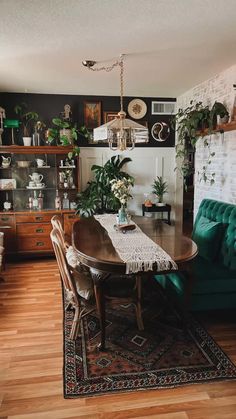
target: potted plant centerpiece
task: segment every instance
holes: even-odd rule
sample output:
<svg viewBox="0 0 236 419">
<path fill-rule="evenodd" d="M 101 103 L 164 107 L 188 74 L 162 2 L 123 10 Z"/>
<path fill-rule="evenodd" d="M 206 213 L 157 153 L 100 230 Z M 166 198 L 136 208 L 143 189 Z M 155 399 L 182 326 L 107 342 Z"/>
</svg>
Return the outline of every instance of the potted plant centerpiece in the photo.
<svg viewBox="0 0 236 419">
<path fill-rule="evenodd" d="M 158 206 L 162 206 L 164 205 L 163 201 L 163 197 L 165 193 L 166 194 L 168 190 L 168 187 L 167 182 L 164 181 L 162 176 L 157 176 L 157 177 L 152 186 L 152 193 L 156 195 L 158 200 L 157 205 Z"/>
<path fill-rule="evenodd" d="M 28 111 L 28 105 L 25 103 L 21 103 L 20 105 L 16 105 L 14 109 L 16 114 L 17 114 L 22 125 L 23 129 L 23 141 L 24 145 L 30 146 L 31 144 L 31 135 L 33 123 L 37 121 L 39 116 L 37 115 L 39 114 L 34 111 Z"/>
<path fill-rule="evenodd" d="M 119 225 L 126 224 L 128 223 L 127 205 L 127 201 L 133 196 L 130 194 L 131 186 L 133 186 L 133 179 L 124 177 L 121 179 L 114 179 L 110 182 L 111 184 L 111 190 L 114 194 L 115 197 L 119 200 L 120 204 L 120 208 L 118 212 L 118 220 L 117 220 Z"/>
</svg>

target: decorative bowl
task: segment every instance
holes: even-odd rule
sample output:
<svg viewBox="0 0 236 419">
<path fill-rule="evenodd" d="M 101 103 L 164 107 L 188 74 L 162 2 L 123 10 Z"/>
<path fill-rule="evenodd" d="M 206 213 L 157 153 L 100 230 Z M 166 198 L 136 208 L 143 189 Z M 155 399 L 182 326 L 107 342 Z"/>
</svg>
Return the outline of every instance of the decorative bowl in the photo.
<svg viewBox="0 0 236 419">
<path fill-rule="evenodd" d="M 30 166 L 31 162 L 32 161 L 27 161 L 21 160 L 23 161 L 17 161 L 17 166 L 20 168 L 26 168 Z"/>
</svg>

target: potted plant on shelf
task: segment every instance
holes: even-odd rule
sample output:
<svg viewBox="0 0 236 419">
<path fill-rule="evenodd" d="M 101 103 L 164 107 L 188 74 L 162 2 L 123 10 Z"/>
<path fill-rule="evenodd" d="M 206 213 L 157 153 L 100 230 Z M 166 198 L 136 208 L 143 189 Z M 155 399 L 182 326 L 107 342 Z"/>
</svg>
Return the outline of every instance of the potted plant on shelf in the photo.
<svg viewBox="0 0 236 419">
<path fill-rule="evenodd" d="M 119 199 L 114 194 L 111 183 L 114 179 L 118 180 L 123 178 L 128 179 L 133 183 L 134 178 L 122 170 L 123 166 L 132 160 L 129 158 L 125 158 L 121 160 L 120 155 L 114 156 L 103 165 L 105 166 L 93 165 L 91 169 L 94 174 L 94 179 L 88 183 L 87 188 L 83 192 L 78 194 L 77 205 L 77 212 L 83 216 L 89 216 L 98 213 L 111 212 L 116 213 L 119 209 L 121 205 Z"/>
<path fill-rule="evenodd" d="M 189 106 L 184 109 L 180 108 L 176 114 L 172 119 L 172 127 L 176 127 L 177 138 L 176 151 L 176 156 L 179 161 L 179 165 L 178 167 L 183 177 L 185 188 L 187 179 L 193 172 L 193 167 L 189 160 L 189 150 L 195 150 L 197 141 L 202 138 L 204 139 L 204 146 L 208 148 L 208 156 L 202 168 L 201 178 L 206 182 L 208 179 L 213 185 L 215 173 L 207 174 L 209 165 L 211 164 L 212 157 L 214 157 L 215 153 L 211 152 L 209 140 L 205 137 L 210 134 L 216 129 L 217 121 L 217 117 L 219 117 L 221 122 L 228 120 L 229 114 L 225 106 L 220 102 L 215 102 L 211 109 L 206 105 L 201 102 L 194 103 L 191 101 Z"/>
<path fill-rule="evenodd" d="M 24 145 L 26 145 L 30 146 L 31 144 L 31 135 L 33 127 L 34 121 L 35 123 L 38 119 L 38 113 L 34 111 L 28 111 L 28 105 L 24 102 L 19 105 L 16 105 L 14 109 L 15 112 L 18 116 L 23 128 L 23 141 Z"/>
<path fill-rule="evenodd" d="M 80 152 L 80 148 L 78 147 L 76 143 L 78 139 L 78 134 L 86 138 L 90 138 L 90 134 L 86 127 L 84 126 L 77 128 L 77 124 L 70 121 L 67 121 L 62 118 L 53 118 L 52 121 L 54 127 L 48 129 L 47 134 L 47 141 L 51 144 L 56 141 L 59 145 L 66 146 L 72 145 L 73 147 L 72 151 L 67 155 L 70 159 L 74 156 L 78 156 Z"/>
<path fill-rule="evenodd" d="M 158 200 L 157 204 L 158 206 L 162 206 L 164 205 L 163 201 L 163 197 L 168 191 L 168 187 L 167 182 L 164 181 L 162 176 L 157 176 L 157 177 L 152 186 L 152 193 L 156 195 Z"/>
</svg>

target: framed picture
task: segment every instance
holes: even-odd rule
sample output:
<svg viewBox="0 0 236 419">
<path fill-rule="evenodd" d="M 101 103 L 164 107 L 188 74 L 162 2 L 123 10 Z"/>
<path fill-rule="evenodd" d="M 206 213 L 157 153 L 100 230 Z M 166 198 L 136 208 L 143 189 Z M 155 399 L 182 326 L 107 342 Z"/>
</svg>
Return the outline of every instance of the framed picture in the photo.
<svg viewBox="0 0 236 419">
<path fill-rule="evenodd" d="M 118 112 L 110 111 L 104 111 L 103 114 L 103 118 L 104 124 L 111 121 L 112 120 L 117 117 L 118 117 Z"/>
<path fill-rule="evenodd" d="M 99 101 L 85 101 L 84 104 L 84 123 L 87 129 L 92 129 L 96 128 L 101 125 L 101 102 Z"/>
</svg>

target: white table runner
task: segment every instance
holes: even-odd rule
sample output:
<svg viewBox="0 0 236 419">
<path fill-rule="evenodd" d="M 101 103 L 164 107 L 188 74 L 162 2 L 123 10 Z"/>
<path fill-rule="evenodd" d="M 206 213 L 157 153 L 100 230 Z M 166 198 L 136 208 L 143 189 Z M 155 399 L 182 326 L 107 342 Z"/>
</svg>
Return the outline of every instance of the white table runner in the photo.
<svg viewBox="0 0 236 419">
<path fill-rule="evenodd" d="M 126 274 L 136 273 L 136 272 L 153 270 L 154 266 L 156 271 L 176 270 L 178 269 L 177 265 L 165 251 L 148 237 L 136 224 L 136 230 L 130 230 L 123 234 L 119 229 L 118 231 L 113 227 L 116 223 L 116 215 L 112 214 L 105 214 L 101 215 L 95 215 L 94 218 L 106 229 L 114 247 L 120 257 L 126 264 Z"/>
</svg>

